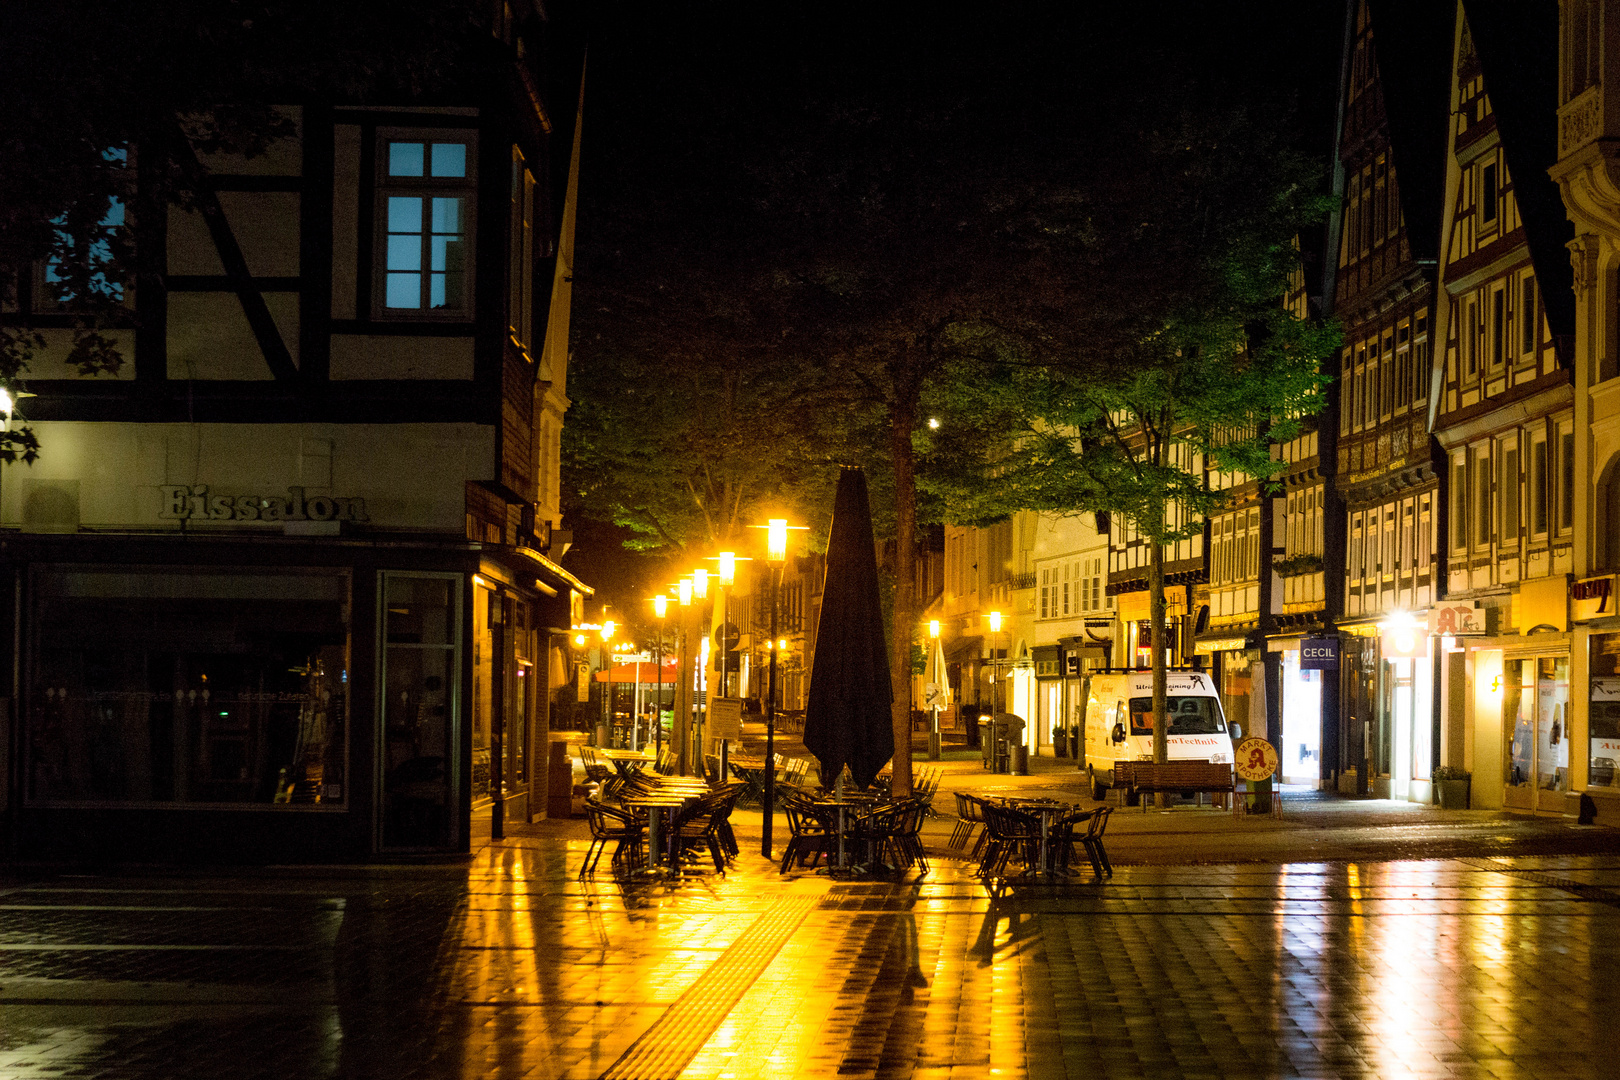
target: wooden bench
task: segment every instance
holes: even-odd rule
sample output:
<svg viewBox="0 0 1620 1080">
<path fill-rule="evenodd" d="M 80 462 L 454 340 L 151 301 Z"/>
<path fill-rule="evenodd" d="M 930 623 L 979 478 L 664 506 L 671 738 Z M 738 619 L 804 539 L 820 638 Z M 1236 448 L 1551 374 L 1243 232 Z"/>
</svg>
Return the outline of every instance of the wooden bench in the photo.
<svg viewBox="0 0 1620 1080">
<path fill-rule="evenodd" d="M 1138 798 L 1148 793 L 1167 792 L 1177 793 L 1192 792 L 1201 797 L 1203 793 L 1232 795 L 1234 791 L 1233 767 L 1228 763 L 1188 760 L 1159 763 L 1141 761 L 1116 763 L 1115 784 L 1127 787 Z M 1122 775 L 1120 767 L 1125 765 L 1130 766 Z M 1146 801 L 1142 808 L 1146 812 Z"/>
</svg>

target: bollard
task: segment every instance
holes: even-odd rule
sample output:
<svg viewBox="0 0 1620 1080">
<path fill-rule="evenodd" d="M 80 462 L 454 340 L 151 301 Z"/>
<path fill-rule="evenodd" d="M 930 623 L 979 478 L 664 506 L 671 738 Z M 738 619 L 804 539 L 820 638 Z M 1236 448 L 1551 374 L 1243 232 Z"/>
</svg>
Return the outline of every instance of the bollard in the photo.
<svg viewBox="0 0 1620 1080">
<path fill-rule="evenodd" d="M 1028 747 L 1022 743 L 1016 743 L 1011 748 L 1011 774 L 1016 775 L 1028 775 Z"/>
</svg>

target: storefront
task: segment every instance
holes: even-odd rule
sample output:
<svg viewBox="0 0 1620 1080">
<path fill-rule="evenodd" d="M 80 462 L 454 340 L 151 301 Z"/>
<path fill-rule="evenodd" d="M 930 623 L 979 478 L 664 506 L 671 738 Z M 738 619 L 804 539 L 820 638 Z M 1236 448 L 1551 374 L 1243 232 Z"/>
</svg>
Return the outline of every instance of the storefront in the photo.
<svg viewBox="0 0 1620 1080">
<path fill-rule="evenodd" d="M 1430 632 L 1429 612 L 1397 612 L 1377 618 L 1340 623 L 1338 687 L 1341 714 L 1339 791 L 1402 801 L 1429 802 L 1432 796 L 1431 781 L 1439 746 L 1434 676 L 1439 638 Z"/>
<path fill-rule="evenodd" d="M 303 861 L 411 852 L 460 851 L 496 817 L 524 821 L 543 807 L 544 762 L 531 749 L 547 739 L 547 671 L 543 658 L 566 639 L 575 597 L 589 591 L 538 553 L 490 545 L 345 543 L 342 539 L 215 535 L 178 537 L 14 536 L 4 544 L 15 571 L 7 583 L 18 683 L 8 854 L 25 859 Z"/>
<path fill-rule="evenodd" d="M 1278 639 L 1268 642 L 1268 648 L 1277 654 L 1280 733 L 1277 741 L 1283 782 L 1316 787 L 1324 781 L 1325 712 L 1327 681 L 1337 677 L 1339 656 L 1338 637 L 1313 636 Z"/>
</svg>

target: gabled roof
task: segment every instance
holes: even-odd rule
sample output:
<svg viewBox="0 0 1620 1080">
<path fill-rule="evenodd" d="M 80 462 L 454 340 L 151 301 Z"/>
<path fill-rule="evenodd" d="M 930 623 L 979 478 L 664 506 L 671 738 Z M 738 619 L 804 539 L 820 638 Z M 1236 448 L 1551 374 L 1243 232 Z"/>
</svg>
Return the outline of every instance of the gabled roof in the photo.
<svg viewBox="0 0 1620 1080">
<path fill-rule="evenodd" d="M 1484 88 L 1493 110 L 1551 330 L 1555 338 L 1574 335 L 1575 310 L 1572 269 L 1565 244 L 1573 237 L 1573 226 L 1566 216 L 1559 188 L 1547 173 L 1557 160 L 1558 9 L 1556 0 L 1467 0 L 1463 5 L 1484 77 Z"/>
</svg>

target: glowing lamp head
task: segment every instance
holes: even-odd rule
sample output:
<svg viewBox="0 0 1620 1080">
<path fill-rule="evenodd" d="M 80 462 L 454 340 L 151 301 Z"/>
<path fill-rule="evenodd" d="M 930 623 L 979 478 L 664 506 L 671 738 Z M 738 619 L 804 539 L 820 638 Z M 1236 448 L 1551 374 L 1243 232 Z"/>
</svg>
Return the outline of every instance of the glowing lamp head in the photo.
<svg viewBox="0 0 1620 1080">
<path fill-rule="evenodd" d="M 991 633 L 1000 633 L 1002 626 L 1002 614 L 998 611 L 993 611 L 989 613 L 989 622 Z"/>
<path fill-rule="evenodd" d="M 930 620 L 929 624 L 929 635 L 931 639 L 938 639 L 940 636 L 940 620 Z"/>
<path fill-rule="evenodd" d="M 728 587 L 735 583 L 735 553 L 730 551 L 723 551 L 718 554 L 719 568 L 718 572 L 721 584 Z"/>
<path fill-rule="evenodd" d="M 14 401 L 10 392 L 4 388 L 0 388 L 0 414 L 2 414 L 9 420 L 13 412 L 14 406 Z"/>
<path fill-rule="evenodd" d="M 777 643 L 777 647 L 779 651 L 785 651 L 788 646 L 786 639 L 779 639 Z"/>
<path fill-rule="evenodd" d="M 682 578 L 678 586 L 679 603 L 681 607 L 688 607 L 692 605 L 694 586 L 691 578 Z"/>
<path fill-rule="evenodd" d="M 932 430 L 937 430 L 941 427 L 940 420 L 936 417 L 930 417 L 928 420 L 928 427 Z"/>
<path fill-rule="evenodd" d="M 616 633 L 616 623 L 612 620 L 607 620 L 603 625 L 600 632 L 603 642 L 610 642 Z"/>
<path fill-rule="evenodd" d="M 787 533 L 788 527 L 786 519 L 770 519 L 767 526 L 768 548 L 768 561 L 774 564 L 780 564 L 785 561 L 787 549 Z"/>
<path fill-rule="evenodd" d="M 709 573 L 707 569 L 699 568 L 693 573 L 693 591 L 696 598 L 703 599 L 707 597 Z"/>
<path fill-rule="evenodd" d="M 587 640 L 587 636 L 584 634 L 578 634 L 575 638 L 575 642 L 576 646 L 584 646 Z"/>
<path fill-rule="evenodd" d="M 667 597 L 663 595 L 658 595 L 653 598 L 653 605 L 655 616 L 660 619 L 665 618 L 667 607 Z"/>
</svg>

